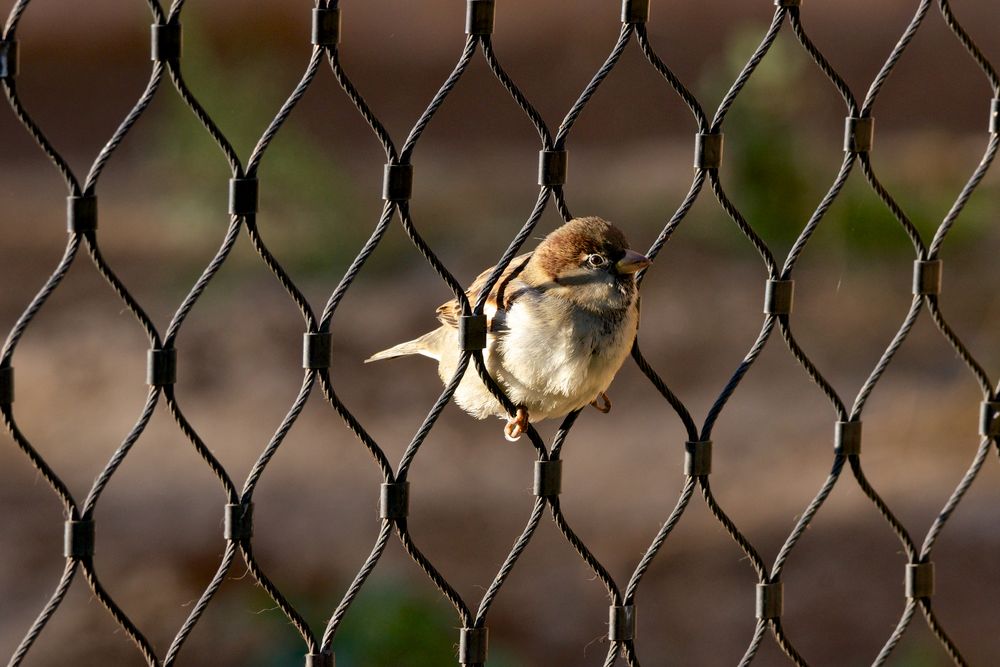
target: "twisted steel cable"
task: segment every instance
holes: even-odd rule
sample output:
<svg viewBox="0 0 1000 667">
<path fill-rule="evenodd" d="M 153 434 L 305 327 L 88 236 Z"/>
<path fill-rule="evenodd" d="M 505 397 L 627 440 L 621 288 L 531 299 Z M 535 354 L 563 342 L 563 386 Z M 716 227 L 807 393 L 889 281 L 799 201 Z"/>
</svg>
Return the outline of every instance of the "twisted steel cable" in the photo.
<svg viewBox="0 0 1000 667">
<path fill-rule="evenodd" d="M 79 535 L 68 541 L 67 563 L 51 595 L 11 657 L 9 665 L 20 665 L 62 602 L 79 569 L 93 593 L 149 665 L 174 665 L 239 554 L 252 576 L 299 633 L 309 666 L 332 665 L 338 628 L 379 563 L 393 534 L 430 583 L 453 605 L 464 634 L 485 630 L 491 609 L 542 521 L 546 507 L 557 529 L 606 590 L 611 609 L 635 609 L 644 575 L 667 548 L 697 489 L 714 518 L 743 552 L 756 576 L 759 595 L 779 590 L 793 552 L 849 466 L 855 482 L 901 543 L 907 567 L 930 566 L 933 550 L 954 512 L 979 476 L 998 436 L 983 433 L 966 470 L 918 547 L 909 531 L 865 475 L 859 449 L 834 450 L 830 473 L 805 506 L 769 568 L 764 557 L 714 496 L 708 468 L 688 467 L 679 493 L 623 588 L 568 522 L 559 495 L 540 491 L 532 500 L 529 516 L 475 610 L 416 543 L 405 516 L 382 508 L 377 539 L 320 634 L 255 558 L 250 518 L 254 491 L 312 396 L 317 380 L 323 397 L 370 454 L 387 488 L 406 488 L 414 460 L 466 372 L 476 372 L 509 413 L 516 408 L 487 372 L 481 351 L 466 350 L 454 374 L 420 424 L 394 470 L 380 444 L 340 398 L 328 365 L 305 366 L 301 385 L 284 416 L 246 476 L 242 489 L 182 412 L 172 381 L 151 381 L 139 417 L 94 480 L 82 505 L 17 424 L 11 397 L 0 402 L 0 415 L 7 432 L 59 499 L 71 524 L 84 524 Z M 931 12 L 932 0 L 917 1 L 914 14 L 870 84 L 861 106 L 835 66 L 807 36 L 799 0 L 777 0 L 774 14 L 759 43 L 724 94 L 712 119 L 652 44 L 647 29 L 648 1 L 624 0 L 622 22 L 610 52 L 567 111 L 555 133 L 504 66 L 492 43 L 493 0 L 468 0 L 470 19 L 459 58 L 405 137 L 401 150 L 351 79 L 339 53 L 340 3 L 336 0 L 316 0 L 314 16 L 336 19 L 337 35 L 316 30 L 305 71 L 252 149 L 245 167 L 224 129 L 213 120 L 184 79 L 179 52 L 154 59 L 145 89 L 95 157 L 82 183 L 19 98 L 14 74 L 0 79 L 9 107 L 65 182 L 68 196 L 77 200 L 97 197 L 99 177 L 159 93 L 164 71 L 181 101 L 215 143 L 228 166 L 236 192 L 252 183 L 255 199 L 258 173 L 272 142 L 327 63 L 337 84 L 384 149 L 388 173 L 408 167 L 425 131 L 480 51 L 489 71 L 538 134 L 541 153 L 566 151 L 575 125 L 633 40 L 645 62 L 691 111 L 700 142 L 717 135 L 720 148 L 726 118 L 787 22 L 796 40 L 843 99 L 848 120 L 870 119 L 881 91 Z M 92 544 L 86 545 L 101 495 L 144 432 L 162 397 L 168 414 L 220 483 L 231 520 L 219 566 L 162 657 L 97 577 Z M 562 182 L 540 183 L 539 195 L 479 294 L 468 294 L 420 232 L 409 206 L 409 196 L 387 196 L 372 232 L 328 298 L 319 317 L 278 256 L 266 244 L 256 208 L 234 204 L 219 247 L 172 316 L 163 335 L 102 254 L 94 220 L 83 217 L 71 232 L 64 254 L 11 329 L 0 353 L 0 371 L 12 375 L 17 344 L 75 263 L 82 243 L 92 264 L 145 333 L 153 359 L 173 352 L 185 321 L 246 230 L 250 245 L 301 314 L 306 336 L 329 337 L 339 305 L 393 223 L 397 221 L 419 255 L 455 295 L 464 316 L 482 316 L 487 297 L 536 228 L 551 200 L 564 220 L 572 218 Z M 939 290 L 917 291 L 901 324 L 859 390 L 850 409 L 792 333 L 790 295 L 787 307 L 767 304 L 759 333 L 718 393 L 700 424 L 635 342 L 631 358 L 686 432 L 688 455 L 711 442 L 713 428 L 778 328 L 789 353 L 830 403 L 839 429 L 862 420 L 864 408 L 924 309 L 981 389 L 985 407 L 996 401 L 1000 389 L 942 313 Z M 863 178 L 912 243 L 918 273 L 937 260 L 946 239 L 993 164 L 1000 142 L 993 130 L 978 163 L 928 243 L 877 175 L 867 147 L 847 150 L 835 178 L 802 227 L 785 259 L 781 262 L 722 184 L 718 167 L 699 146 L 692 183 L 647 251 L 650 258 L 661 255 L 703 192 L 706 181 L 718 205 L 759 255 L 769 283 L 792 283 L 801 256 L 859 163 Z M 931 606 L 931 591 L 911 580 L 901 617 L 872 664 L 885 665 L 919 609 L 930 630 L 956 666 L 967 662 Z M 784 629 L 780 604 L 759 609 L 741 665 L 751 665 L 768 633 L 793 665 L 808 664 Z M 945 0 L 937 0 L 941 18 L 986 77 L 994 101 L 1000 96 L 1000 77 Z M 558 463 L 580 413 L 568 414 L 548 446 L 532 425 L 527 436 L 540 464 Z M 631 667 L 640 665 L 635 627 L 617 634 L 609 627 L 605 667 L 622 660 Z M 165 13 L 157 0 L 147 0 L 155 27 L 179 31 L 185 0 L 176 0 Z M 1 35 L 4 44 L 15 42 L 17 27 L 32 0 L 16 0 Z M 485 657 L 474 652 L 458 657 L 464 665 L 482 666 Z"/>
</svg>

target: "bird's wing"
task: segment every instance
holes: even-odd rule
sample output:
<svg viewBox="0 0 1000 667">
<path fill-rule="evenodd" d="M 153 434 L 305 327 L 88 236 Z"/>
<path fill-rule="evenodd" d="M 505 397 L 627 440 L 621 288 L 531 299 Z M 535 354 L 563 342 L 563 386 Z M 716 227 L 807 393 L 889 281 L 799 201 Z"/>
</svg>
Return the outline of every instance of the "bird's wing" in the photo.
<svg viewBox="0 0 1000 667">
<path fill-rule="evenodd" d="M 510 284 L 523 269 L 532 254 L 529 252 L 514 258 L 503 272 L 491 291 L 484 306 L 484 311 L 487 317 L 487 330 L 493 330 L 493 317 L 498 309 L 507 310 L 520 291 Z M 440 306 L 437 310 L 437 318 L 445 325 L 457 328 L 461 314 L 461 307 L 457 299 L 453 299 Z M 466 292 L 467 297 L 473 304 L 486 284 L 489 277 L 496 267 L 493 266 L 482 272 L 473 282 Z"/>
</svg>

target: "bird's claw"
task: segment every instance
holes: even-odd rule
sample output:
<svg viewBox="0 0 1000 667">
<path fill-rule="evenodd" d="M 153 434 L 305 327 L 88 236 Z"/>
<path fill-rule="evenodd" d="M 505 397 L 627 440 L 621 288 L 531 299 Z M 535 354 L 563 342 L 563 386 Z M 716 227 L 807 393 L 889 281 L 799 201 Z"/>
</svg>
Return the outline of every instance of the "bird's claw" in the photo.
<svg viewBox="0 0 1000 667">
<path fill-rule="evenodd" d="M 610 412 L 612 405 L 611 400 L 607 394 L 603 392 L 589 404 L 603 414 Z"/>
<path fill-rule="evenodd" d="M 509 418 L 504 428 L 505 439 L 511 442 L 516 442 L 527 429 L 529 417 L 527 409 L 518 406 L 515 417 Z"/>
</svg>

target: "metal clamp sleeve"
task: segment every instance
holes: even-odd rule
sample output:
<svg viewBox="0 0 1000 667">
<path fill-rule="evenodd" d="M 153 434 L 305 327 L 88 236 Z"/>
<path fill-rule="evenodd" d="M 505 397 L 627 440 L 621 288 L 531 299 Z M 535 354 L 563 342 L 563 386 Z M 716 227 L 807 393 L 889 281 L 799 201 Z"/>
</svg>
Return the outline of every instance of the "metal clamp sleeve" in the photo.
<svg viewBox="0 0 1000 667">
<path fill-rule="evenodd" d="M 712 455 L 712 440 L 705 440 L 703 441 L 685 441 L 685 450 L 684 474 L 689 476 L 696 477 L 704 476 L 711 473 Z"/>
<path fill-rule="evenodd" d="M 854 153 L 865 153 L 870 152 L 873 146 L 874 128 L 874 117 L 846 117 L 845 122 L 844 151 Z"/>
<path fill-rule="evenodd" d="M 914 269 L 912 289 L 914 295 L 935 295 L 940 294 L 942 282 L 942 259 L 924 261 L 920 260 L 914 261 Z"/>
<path fill-rule="evenodd" d="M 466 34 L 471 35 L 488 35 L 492 34 L 494 27 L 494 23 L 495 5 L 494 0 L 467 0 L 466 27 Z"/>
<path fill-rule="evenodd" d="M 380 519 L 402 519 L 408 517 L 409 501 L 409 482 L 395 483 L 383 483 L 380 488 L 379 515 Z"/>
<path fill-rule="evenodd" d="M 905 572 L 905 593 L 907 598 L 929 598 L 934 594 L 935 582 L 935 574 L 933 562 L 923 562 L 925 563 L 907 564 Z"/>
<path fill-rule="evenodd" d="M 333 653 L 322 652 L 318 653 L 310 653 L 305 655 L 305 667 L 335 667 L 336 665 L 335 655 Z"/>
<path fill-rule="evenodd" d="M 19 53 L 18 42 L 14 40 L 0 40 L 0 79 L 14 79 L 19 72 L 19 62 L 18 55 Z"/>
<path fill-rule="evenodd" d="M 312 13 L 311 36 L 311 43 L 318 46 L 329 47 L 336 46 L 340 43 L 341 31 L 341 17 L 339 8 L 313 8 Z"/>
<path fill-rule="evenodd" d="M 608 637 L 609 641 L 627 641 L 635 639 L 635 632 L 636 610 L 634 605 L 617 606 L 613 605 L 609 607 L 609 626 Z"/>
<path fill-rule="evenodd" d="M 151 60 L 158 62 L 179 60 L 182 49 L 182 32 L 180 23 L 169 23 L 165 24 L 151 24 Z"/>
<path fill-rule="evenodd" d="M 176 363 L 177 357 L 175 348 L 163 349 L 154 348 L 147 351 L 147 384 L 154 386 L 159 386 L 170 385 L 176 383 Z"/>
<path fill-rule="evenodd" d="M 568 163 L 568 155 L 566 150 L 543 150 L 539 152 L 538 184 L 545 187 L 560 186 L 566 183 Z"/>
<path fill-rule="evenodd" d="M 694 166 L 699 169 L 718 169 L 721 165 L 723 153 L 723 133 L 697 133 L 696 137 Z"/>
<path fill-rule="evenodd" d="M 478 665 L 486 662 L 488 650 L 488 628 L 484 627 L 476 628 L 461 628 L 460 632 L 459 651 L 459 663 L 463 665 Z"/>
<path fill-rule="evenodd" d="M 253 502 L 245 505 L 241 504 L 228 504 L 225 506 L 224 527 L 224 536 L 226 540 L 235 541 L 240 541 L 251 538 L 253 534 Z"/>
<path fill-rule="evenodd" d="M 774 315 L 788 315 L 792 312 L 794 292 L 794 280 L 768 280 L 766 284 L 765 295 L 764 313 Z"/>
<path fill-rule="evenodd" d="M 979 431 L 980 435 L 988 437 L 1000 437 L 1000 401 L 985 401 L 981 403 L 980 420 L 980 427 Z"/>
<path fill-rule="evenodd" d="M 458 333 L 460 349 L 464 351 L 472 351 L 485 349 L 487 341 L 487 323 L 485 315 L 460 316 Z"/>
<path fill-rule="evenodd" d="M 835 426 L 834 447 L 835 453 L 841 455 L 859 455 L 861 451 L 862 422 L 858 421 L 838 421 Z"/>
<path fill-rule="evenodd" d="M 649 0 L 622 0 L 621 21 L 626 24 L 646 23 L 649 18 Z"/>
<path fill-rule="evenodd" d="M 328 332 L 308 332 L 303 335 L 303 355 L 302 360 L 303 368 L 312 369 L 328 368 L 331 364 L 332 352 L 332 335 Z"/>
<path fill-rule="evenodd" d="M 757 584 L 756 589 L 756 605 L 755 609 L 756 617 L 763 620 L 779 618 L 782 614 L 783 610 L 783 585 L 781 581 L 765 584 Z"/>
<path fill-rule="evenodd" d="M 540 460 L 534 462 L 533 495 L 540 497 L 552 497 L 557 496 L 561 493 L 562 459 L 544 461 Z"/>
<path fill-rule="evenodd" d="M 231 178 L 229 182 L 229 215 L 243 216 L 255 214 L 258 210 L 259 185 L 257 178 Z"/>
<path fill-rule="evenodd" d="M 0 405 L 10 405 L 14 400 L 14 371 L 13 367 L 7 366 L 0 366 Z"/>
<path fill-rule="evenodd" d="M 95 231 L 97 227 L 97 200 L 96 195 L 87 195 L 83 196 L 67 196 L 67 229 L 69 233 L 75 234 Z"/>
<path fill-rule="evenodd" d="M 95 549 L 95 525 L 93 520 L 67 520 L 64 526 L 64 557 L 69 558 L 85 558 L 93 556 Z"/>
<path fill-rule="evenodd" d="M 410 199 L 412 194 L 412 186 L 413 166 L 410 164 L 395 164 L 389 163 L 384 166 L 383 192 L 382 196 L 384 200 L 391 201 L 400 201 Z"/>
</svg>

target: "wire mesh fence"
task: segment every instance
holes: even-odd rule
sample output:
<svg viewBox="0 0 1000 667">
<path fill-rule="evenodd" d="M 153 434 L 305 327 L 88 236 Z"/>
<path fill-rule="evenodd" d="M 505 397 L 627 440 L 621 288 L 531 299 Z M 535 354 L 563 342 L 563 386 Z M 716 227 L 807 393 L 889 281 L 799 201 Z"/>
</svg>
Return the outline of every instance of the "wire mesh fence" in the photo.
<svg viewBox="0 0 1000 667">
<path fill-rule="evenodd" d="M 635 631 L 638 593 L 643 577 L 693 502 L 702 502 L 745 555 L 757 579 L 753 634 L 739 664 L 751 664 L 769 635 L 794 665 L 810 664 L 783 625 L 783 575 L 792 553 L 836 486 L 856 484 L 897 537 L 904 557 L 900 563 L 902 613 L 872 664 L 884 665 L 913 623 L 924 622 L 956 665 L 968 664 L 934 610 L 934 548 L 942 531 L 991 454 L 1000 453 L 1000 390 L 942 314 L 942 246 L 994 160 L 1000 140 L 1000 77 L 953 13 L 949 0 L 922 0 L 861 100 L 809 37 L 801 0 L 776 0 L 772 23 L 712 114 L 658 55 L 646 32 L 649 0 L 623 0 L 619 37 L 608 55 L 554 131 L 505 69 L 491 39 L 497 5 L 491 0 L 468 0 L 464 46 L 452 70 L 405 137 L 393 137 L 353 81 L 339 54 L 340 33 L 351 34 L 350 7 L 320 0 L 312 10 L 311 51 L 300 80 L 244 162 L 184 80 L 181 42 L 182 0 L 167 9 L 151 0 L 151 69 L 147 87 L 81 179 L 55 147 L 18 96 L 18 24 L 32 0 L 18 0 L 9 15 L 0 44 L 0 79 L 11 109 L 66 182 L 68 239 L 63 257 L 10 330 L 0 356 L 0 410 L 8 434 L 57 495 L 65 511 L 65 571 L 8 663 L 22 664 L 72 586 L 87 586 L 151 666 L 199 661 L 181 649 L 239 560 L 299 632 L 306 666 L 333 667 L 338 628 L 394 538 L 453 607 L 460 627 L 455 640 L 460 665 L 481 665 L 487 662 L 489 612 L 546 516 L 608 591 L 607 666 L 669 663 L 669 656 L 644 655 Z M 460 303 L 463 320 L 473 326 L 482 319 L 488 294 L 532 234 L 546 209 L 553 206 L 565 221 L 573 218 L 563 187 L 567 180 L 568 144 L 578 118 L 628 48 L 632 47 L 691 111 L 695 170 L 691 184 L 646 255 L 659 256 L 698 199 L 713 199 L 758 253 L 768 279 L 760 288 L 764 311 L 759 333 L 705 415 L 696 415 L 674 394 L 636 341 L 631 357 L 684 428 L 683 461 L 685 481 L 675 503 L 627 580 L 616 580 L 569 524 L 560 503 L 562 451 L 578 415 L 567 415 L 550 443 L 530 426 L 527 436 L 537 455 L 530 517 L 487 589 L 478 601 L 462 596 L 419 546 L 408 525 L 410 470 L 417 455 L 465 373 L 477 373 L 512 415 L 517 410 L 486 370 L 481 345 L 467 344 L 456 372 L 421 423 L 397 465 L 341 398 L 331 368 L 333 320 L 347 292 L 392 225 L 397 224 Z M 15 352 L 21 338 L 81 255 L 86 255 L 147 334 L 149 345 L 146 399 L 135 424 L 81 500 L 17 426 L 14 397 Z M 102 254 L 98 230 L 98 182 L 124 139 L 156 96 L 176 94 L 213 140 L 230 165 L 229 225 L 216 253 L 165 327 L 154 322 Z M 165 651 L 159 651 L 101 583 L 95 551 L 95 513 L 105 488 L 141 437 L 156 410 L 165 410 L 216 477 L 227 499 L 223 509 L 225 549 L 215 573 Z M 179 358 L 175 344 L 185 322 L 243 234 L 301 313 L 303 325 L 302 385 L 285 417 L 242 484 L 213 453 L 182 411 L 175 388 Z M 476 58 L 481 58 L 538 133 L 538 193 L 533 209 L 499 260 L 484 289 L 470 298 L 421 233 L 410 209 L 415 152 L 426 129 Z M 272 143 L 304 94 L 327 68 L 385 151 L 384 205 L 373 232 L 321 309 L 310 303 L 262 238 L 258 225 L 258 173 Z M 309 400 L 324 403 L 348 425 L 381 474 L 378 535 L 369 555 L 322 627 L 310 624 L 260 565 L 254 552 L 253 515 L 255 489 Z M 729 196 L 720 177 L 726 116 L 782 31 L 790 32 L 841 97 L 845 116 L 843 158 L 839 171 L 784 258 L 776 256 Z M 855 397 L 839 394 L 793 335 L 793 297 L 797 262 L 856 168 L 913 246 L 912 302 L 896 333 Z M 713 426 L 767 345 L 784 347 L 830 402 L 833 433 L 829 475 L 802 512 L 772 562 L 768 562 L 718 501 L 711 487 Z M 864 408 L 917 321 L 925 311 L 981 389 L 979 443 L 968 469 L 923 537 L 911 533 L 867 478 L 861 461 Z M 983 97 L 984 143 L 983 156 L 931 238 L 926 240 L 877 176 L 872 152 L 878 99 L 885 83 L 931 11 L 937 11 L 986 79 L 991 95 Z"/>
</svg>

